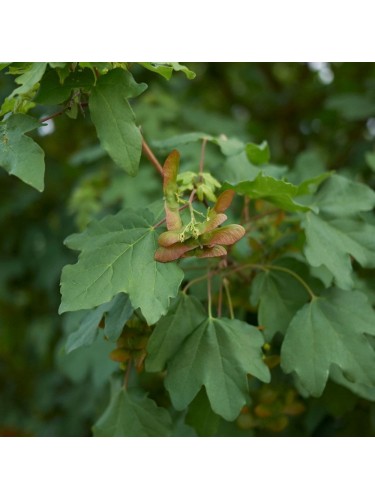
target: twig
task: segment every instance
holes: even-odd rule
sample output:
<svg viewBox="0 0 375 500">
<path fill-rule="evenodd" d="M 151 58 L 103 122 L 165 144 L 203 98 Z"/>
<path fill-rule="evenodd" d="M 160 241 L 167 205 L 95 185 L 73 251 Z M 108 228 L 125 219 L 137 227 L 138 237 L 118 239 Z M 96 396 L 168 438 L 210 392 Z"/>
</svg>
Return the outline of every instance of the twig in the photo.
<svg viewBox="0 0 375 500">
<path fill-rule="evenodd" d="M 194 188 L 190 195 L 187 205 L 191 204 L 194 200 L 196 192 L 196 188 L 195 190 Z"/>
<path fill-rule="evenodd" d="M 285 273 L 289 274 L 297 280 L 306 290 L 310 296 L 312 300 L 317 298 L 317 297 L 309 286 L 298 274 L 291 270 L 287 268 L 281 266 L 273 265 L 266 265 L 265 268 L 272 270 L 278 270 Z"/>
<path fill-rule="evenodd" d="M 182 293 L 186 293 L 189 288 L 196 283 L 197 283 L 203 280 L 208 279 L 208 277 L 210 274 L 211 273 L 207 273 L 206 275 L 198 277 L 194 279 L 187 283 L 187 285 L 183 288 Z M 211 274 L 217 274 L 216 272 L 212 272 Z"/>
<path fill-rule="evenodd" d="M 163 169 L 161 165 L 148 145 L 143 137 L 142 138 L 142 148 L 143 152 L 147 158 L 148 158 L 159 174 L 164 178 Z"/>
<path fill-rule="evenodd" d="M 69 103 L 60 110 L 46 117 L 39 119 L 39 122 L 42 123 L 61 115 L 65 113 L 65 111 L 70 110 L 72 107 L 74 103 L 74 99 L 79 95 L 79 91 L 73 95 L 69 101 Z M 79 105 L 82 113 L 83 115 L 83 108 L 88 106 L 88 102 L 85 102 L 81 103 L 80 101 Z"/>
<path fill-rule="evenodd" d="M 289 274 L 295 278 L 303 286 L 310 296 L 312 300 L 316 299 L 317 297 L 309 286 L 298 274 L 291 270 L 287 268 L 280 266 L 275 265 L 259 264 L 249 263 L 232 268 L 227 270 L 223 272 L 219 269 L 215 271 L 212 271 L 206 275 L 201 276 L 192 280 L 186 285 L 182 291 L 185 293 L 192 285 L 197 283 L 208 278 L 208 275 L 213 276 L 222 273 L 222 276 L 231 275 L 229 274 L 237 273 L 245 269 L 259 269 L 264 271 L 269 270 L 277 270 Z"/>
<path fill-rule="evenodd" d="M 40 123 L 42 123 L 54 118 L 61 115 L 66 111 L 71 109 L 71 107 L 70 105 L 63 108 L 63 109 L 52 114 L 44 118 L 40 119 L 39 120 Z"/>
<path fill-rule="evenodd" d="M 248 268 L 259 269 L 264 271 L 269 270 L 275 270 L 286 273 L 292 276 L 303 286 L 310 296 L 312 300 L 317 298 L 317 297 L 309 286 L 298 274 L 291 270 L 282 266 L 262 264 L 245 264 L 232 269 L 224 274 L 231 274 L 240 270 Z"/>
</svg>

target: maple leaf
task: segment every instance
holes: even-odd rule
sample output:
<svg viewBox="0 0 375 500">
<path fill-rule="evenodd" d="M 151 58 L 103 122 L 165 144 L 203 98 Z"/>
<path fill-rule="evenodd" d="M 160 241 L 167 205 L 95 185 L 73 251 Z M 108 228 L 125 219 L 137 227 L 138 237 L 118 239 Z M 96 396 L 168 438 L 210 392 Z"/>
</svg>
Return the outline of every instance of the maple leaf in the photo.
<svg viewBox="0 0 375 500">
<path fill-rule="evenodd" d="M 133 308 L 140 308 L 147 322 L 153 324 L 168 311 L 170 299 L 176 295 L 183 276 L 182 272 L 175 264 L 161 265 L 153 259 L 157 245 L 157 232 L 153 228 L 160 215 L 159 209 L 155 214 L 147 208 L 141 211 L 126 209 L 115 215 L 110 215 L 98 221 L 92 221 L 83 233 L 71 235 L 66 241 L 67 246 L 80 252 L 77 264 L 65 266 L 62 273 L 61 284 L 62 301 L 59 312 L 89 309 L 109 301 L 118 293 L 122 292 L 128 294 Z M 139 274 L 147 287 L 139 287 Z"/>
<path fill-rule="evenodd" d="M 249 389 L 247 375 L 250 374 L 264 382 L 270 382 L 270 371 L 264 363 L 261 349 L 264 342 L 263 336 L 255 327 L 237 319 L 221 318 L 208 318 L 204 309 L 198 299 L 181 293 L 166 316 L 160 320 L 150 338 L 147 348 L 146 371 L 153 372 L 167 370 L 165 384 L 170 394 L 174 407 L 179 410 L 185 409 L 204 385 L 213 411 L 227 420 L 234 420 L 248 400 Z"/>
<path fill-rule="evenodd" d="M 287 330 L 281 351 L 281 367 L 287 373 L 294 372 L 305 390 L 313 396 L 318 397 L 322 394 L 333 365 L 337 378 L 361 385 L 370 388 L 375 386 L 375 353 L 371 346 L 368 336 L 375 336 L 375 314 L 365 295 L 357 291 L 346 291 L 335 287 L 325 290 L 323 294 L 302 307 L 295 315 Z"/>
</svg>

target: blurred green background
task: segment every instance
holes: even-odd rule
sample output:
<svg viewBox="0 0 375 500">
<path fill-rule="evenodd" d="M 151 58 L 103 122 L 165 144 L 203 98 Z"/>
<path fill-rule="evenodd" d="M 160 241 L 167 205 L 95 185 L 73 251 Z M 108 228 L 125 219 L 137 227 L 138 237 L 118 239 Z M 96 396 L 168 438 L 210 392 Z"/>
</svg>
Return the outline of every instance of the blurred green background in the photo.
<svg viewBox="0 0 375 500">
<path fill-rule="evenodd" d="M 79 319 L 79 313 L 59 316 L 59 279 L 62 267 L 67 263 L 75 261 L 75 255 L 63 246 L 65 237 L 84 228 L 91 219 L 112 213 L 124 206 L 142 206 L 160 196 L 159 178 L 146 160 L 142 159 L 140 173 L 136 178 L 130 178 L 116 167 L 100 148 L 87 112 L 74 120 L 64 115 L 49 122 L 49 127 L 33 135 L 46 152 L 46 189 L 41 194 L 0 169 L 0 436 L 90 436 L 92 423 L 98 418 L 108 400 L 110 375 L 118 366 L 108 358 L 109 347 L 96 342 L 91 348 L 81 348 L 66 356 L 63 350 L 65 335 Z M 168 81 L 135 65 L 131 69 L 137 81 L 146 81 L 149 89 L 132 103 L 138 122 L 148 143 L 180 133 L 195 131 L 232 136 L 258 143 L 264 140 L 269 142 L 273 164 L 309 169 L 311 174 L 321 165 L 375 188 L 375 65 L 363 63 L 186 63 L 198 75 L 194 81 L 179 74 Z M 345 389 L 330 383 L 322 397 L 303 400 L 289 386 L 281 385 L 276 380 L 257 394 L 258 407 L 263 408 L 263 424 L 254 428 L 245 412 L 235 423 L 221 423 L 219 435 L 296 436 L 375 436 L 375 405 L 357 397 Z M 0 101 L 14 89 L 13 77 L 0 72 Z M 35 116 L 48 115 L 60 108 L 38 106 L 31 111 Z M 367 293 L 375 304 L 374 275 L 367 274 Z M 219 161 L 215 149 L 207 146 L 207 160 L 213 164 Z"/>
</svg>

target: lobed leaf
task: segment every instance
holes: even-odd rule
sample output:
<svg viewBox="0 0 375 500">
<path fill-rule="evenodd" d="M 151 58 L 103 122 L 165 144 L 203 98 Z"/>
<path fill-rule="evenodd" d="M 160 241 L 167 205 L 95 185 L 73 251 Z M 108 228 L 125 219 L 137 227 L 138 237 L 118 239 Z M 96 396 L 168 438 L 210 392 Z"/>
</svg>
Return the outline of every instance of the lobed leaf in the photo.
<svg viewBox="0 0 375 500">
<path fill-rule="evenodd" d="M 345 218 L 328 220 L 311 212 L 306 214 L 302 224 L 305 230 L 306 236 L 306 244 L 304 250 L 305 255 L 311 266 L 326 266 L 333 275 L 338 285 L 342 288 L 348 289 L 352 286 L 353 280 L 351 275 L 352 271 L 351 256 L 355 258 L 363 267 L 375 267 L 375 227 L 363 221 Z"/>
<path fill-rule="evenodd" d="M 167 376 L 165 382 L 175 408 L 182 411 L 192 400 L 204 385 L 213 411 L 229 421 L 235 419 L 248 400 L 248 387 L 247 374 L 250 373 L 266 383 L 270 380 L 269 370 L 263 362 L 261 348 L 264 342 L 261 333 L 254 327 L 238 320 L 208 318 L 197 299 L 187 296 L 180 296 L 173 309 L 157 325 L 152 335 L 147 349 L 149 354 L 146 360 L 146 370 L 157 371 L 167 367 Z"/>
<path fill-rule="evenodd" d="M 108 383 L 109 378 L 116 369 L 116 365 L 110 360 L 110 354 L 113 349 L 113 344 L 105 340 L 102 336 L 98 336 L 96 340 L 89 346 L 82 346 L 69 353 L 61 349 L 57 351 L 56 361 L 60 372 L 62 373 L 75 383 L 84 384 L 89 378 L 95 388 L 102 390 Z"/>
<path fill-rule="evenodd" d="M 258 323 L 264 328 L 264 332 L 267 340 L 271 340 L 276 332 L 285 333 L 291 321 L 297 312 L 303 305 L 307 303 L 310 297 L 306 290 L 294 277 L 287 273 L 279 270 L 269 269 L 258 274 L 252 282 L 252 287 L 251 300 L 254 305 L 258 305 Z M 297 265 L 297 273 L 301 273 L 299 262 L 295 261 L 290 263 L 294 269 Z"/>
<path fill-rule="evenodd" d="M 105 313 L 105 317 L 104 336 L 109 340 L 113 342 L 117 340 L 121 333 L 126 323 L 129 319 L 133 312 L 133 308 L 130 301 L 128 296 L 124 294 L 120 293 L 114 297 L 110 303 L 110 307 Z"/>
<path fill-rule="evenodd" d="M 109 301 L 119 292 L 127 293 L 134 308 L 140 308 L 148 323 L 153 324 L 168 310 L 170 298 L 176 296 L 183 276 L 182 271 L 174 264 L 161 264 L 155 261 L 154 256 L 157 246 L 158 233 L 153 227 L 157 221 L 157 216 L 146 209 L 140 212 L 124 210 L 115 215 L 108 216 L 101 220 L 92 222 L 83 233 L 70 236 L 65 242 L 68 247 L 81 251 L 77 264 L 65 266 L 62 273 L 61 284 L 62 301 L 59 312 L 71 311 L 91 308 Z"/>
<path fill-rule="evenodd" d="M 290 211 L 309 211 L 310 207 L 295 200 L 300 194 L 298 187 L 286 181 L 263 175 L 263 173 L 259 173 L 255 179 L 251 181 L 243 181 L 236 184 L 225 183 L 224 188 L 230 188 L 240 194 L 245 195 L 253 199 L 264 199 L 285 210 Z"/>
<path fill-rule="evenodd" d="M 224 188 L 231 188 L 236 192 L 247 196 L 252 199 L 264 199 L 284 210 L 293 212 L 298 211 L 303 212 L 307 212 L 315 208 L 315 203 L 306 204 L 296 199 L 309 194 L 315 191 L 320 184 L 333 174 L 328 172 L 306 180 L 299 185 L 295 185 L 287 181 L 266 175 L 260 171 L 253 180 L 243 181 L 236 183 L 225 183 Z"/>
<path fill-rule="evenodd" d="M 76 89 L 83 89 L 86 93 L 93 88 L 95 84 L 95 75 L 88 69 L 81 71 L 76 71 L 69 73 L 62 83 L 57 71 L 47 71 L 41 81 L 40 86 L 35 98 L 36 102 L 44 104 L 58 104 L 67 100 L 70 96 L 72 91 Z"/>
<path fill-rule="evenodd" d="M 330 371 L 330 379 L 340 385 L 345 387 L 362 398 L 366 399 L 370 401 L 375 402 L 375 386 L 369 386 L 361 383 L 350 381 L 345 377 L 339 367 L 332 365 Z"/>
<path fill-rule="evenodd" d="M 338 175 L 334 175 L 326 181 L 318 192 L 314 195 L 314 203 L 319 207 L 320 213 L 330 217 L 343 217 L 356 215 L 363 211 L 368 211 L 374 208 L 375 204 L 375 192 L 368 186 L 364 184 L 352 181 L 344 177 Z"/>
<path fill-rule="evenodd" d="M 150 399 L 145 395 L 139 396 L 136 392 L 122 388 L 114 394 L 108 407 L 93 427 L 94 436 L 99 437 L 160 437 L 172 435 L 172 423 L 170 415 L 164 408 L 158 407 L 154 401 Z"/>
<path fill-rule="evenodd" d="M 210 437 L 216 434 L 221 420 L 219 416 L 213 412 L 206 394 L 205 390 L 201 388 L 201 390 L 189 406 L 189 408 L 186 417 L 186 423 L 192 426 L 200 436 Z"/>
<path fill-rule="evenodd" d="M 9 99 L 17 95 L 24 94 L 28 93 L 34 86 L 37 83 L 41 80 L 47 67 L 47 63 L 38 62 L 36 63 L 32 63 L 28 69 L 21 75 L 17 77 L 15 81 L 20 85 L 10 94 Z"/>
<path fill-rule="evenodd" d="M 92 120 L 95 126 L 102 146 L 117 165 L 122 168 L 130 175 L 136 175 L 138 168 L 141 154 L 142 144 L 141 134 L 135 122 L 135 116 L 126 98 L 137 96 L 146 89 L 145 84 L 136 84 L 128 71 L 123 69 L 117 68 L 100 77 L 92 91 L 89 100 L 89 107 Z"/>
<path fill-rule="evenodd" d="M 66 354 L 68 354 L 76 349 L 80 347 L 87 346 L 91 345 L 95 340 L 97 336 L 98 332 L 98 327 L 104 313 L 107 309 L 109 303 L 107 303 L 87 312 L 82 319 L 79 324 L 77 329 L 71 332 L 66 343 L 65 350 Z"/>
<path fill-rule="evenodd" d="M 15 114 L 0 123 L 0 164 L 10 175 L 14 175 L 39 191 L 43 191 L 44 187 L 44 173 L 45 169 L 44 156 L 44 152 L 40 146 L 32 139 L 24 134 L 41 126 L 40 122 L 34 118 L 21 114 Z"/>
<path fill-rule="evenodd" d="M 177 62 L 167 62 L 163 63 L 159 62 L 160 63 L 152 62 L 139 62 L 139 64 L 144 67 L 150 71 L 154 72 L 162 76 L 168 80 L 172 77 L 173 71 L 182 71 L 186 75 L 188 79 L 194 79 L 196 75 L 195 73 L 185 66 Z"/>
<path fill-rule="evenodd" d="M 123 294 L 117 294 L 110 302 L 103 304 L 92 310 L 89 310 L 83 317 L 78 326 L 69 336 L 65 348 L 66 354 L 80 347 L 91 345 L 97 337 L 99 330 L 99 325 L 104 315 L 105 317 L 105 323 L 104 334 L 107 339 L 115 342 L 120 335 L 125 324 L 132 314 L 133 310 L 128 296 Z"/>
<path fill-rule="evenodd" d="M 322 296 L 313 300 L 299 311 L 292 320 L 287 330 L 281 351 L 281 367 L 287 373 L 294 372 L 305 390 L 310 394 L 317 397 L 321 395 L 326 384 L 332 366 L 337 366 L 347 380 L 369 387 L 375 387 L 375 353 L 364 333 L 375 335 L 375 313 L 364 294 L 356 291 L 345 291 L 334 287 L 325 291 Z"/>
</svg>

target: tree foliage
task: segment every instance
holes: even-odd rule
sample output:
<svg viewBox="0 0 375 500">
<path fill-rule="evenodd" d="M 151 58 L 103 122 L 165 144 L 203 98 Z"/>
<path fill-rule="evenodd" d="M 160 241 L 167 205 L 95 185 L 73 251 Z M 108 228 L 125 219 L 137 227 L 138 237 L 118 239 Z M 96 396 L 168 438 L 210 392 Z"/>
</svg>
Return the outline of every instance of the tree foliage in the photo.
<svg viewBox="0 0 375 500">
<path fill-rule="evenodd" d="M 374 148 L 375 69 L 367 64 L 331 64 L 329 82 L 308 64 L 50 63 L 4 63 L 0 73 L 0 159 L 2 246 L 0 265 L 0 375 L 3 387 L 0 429 L 2 435 L 185 436 L 322 435 L 374 435 L 375 367 L 375 291 Z"/>
</svg>

